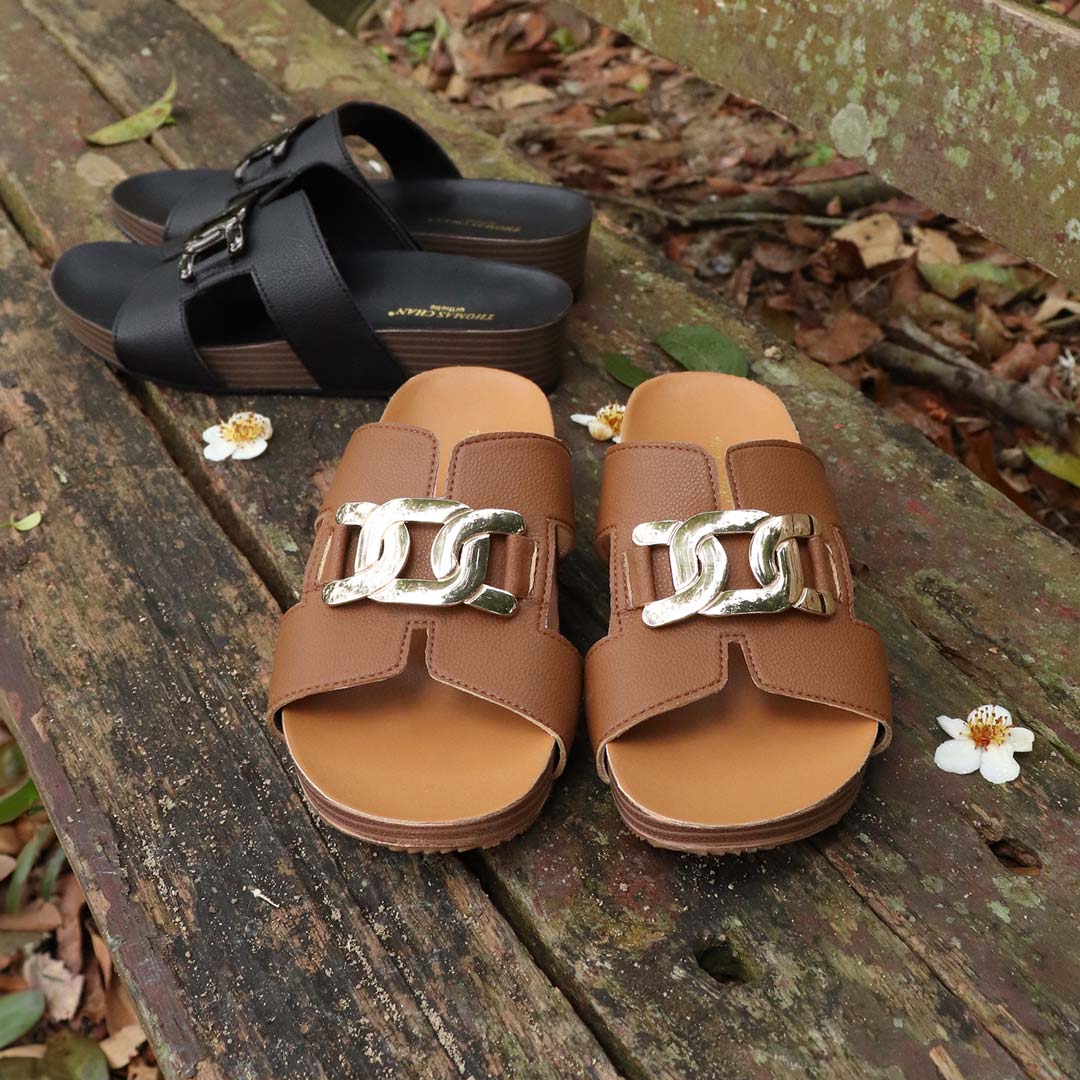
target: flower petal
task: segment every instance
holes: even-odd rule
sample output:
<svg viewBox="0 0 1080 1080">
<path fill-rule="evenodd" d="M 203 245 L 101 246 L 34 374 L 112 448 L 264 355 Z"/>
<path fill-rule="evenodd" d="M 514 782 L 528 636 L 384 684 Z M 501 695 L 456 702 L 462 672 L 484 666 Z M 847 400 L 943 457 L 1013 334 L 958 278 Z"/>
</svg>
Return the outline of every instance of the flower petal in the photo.
<svg viewBox="0 0 1080 1080">
<path fill-rule="evenodd" d="M 221 440 L 221 424 L 215 424 L 205 430 L 202 434 L 202 440 L 209 443 Z"/>
<path fill-rule="evenodd" d="M 1013 757 L 1013 749 L 1007 745 L 990 746 L 983 753 L 979 768 L 981 775 L 990 782 L 998 784 L 1015 780 L 1019 775 L 1020 767 Z"/>
<path fill-rule="evenodd" d="M 255 458 L 263 453 L 266 449 L 268 444 L 266 438 L 256 438 L 240 445 L 235 451 L 233 455 L 234 460 L 243 460 Z"/>
<path fill-rule="evenodd" d="M 968 726 L 966 722 L 957 718 L 945 716 L 938 716 L 937 721 L 940 727 L 953 739 L 968 737 Z"/>
<path fill-rule="evenodd" d="M 999 705 L 986 704 L 977 707 L 969 713 L 967 718 L 968 724 L 977 719 L 999 723 L 1007 727 L 1012 725 L 1012 716 L 1009 710 Z"/>
<path fill-rule="evenodd" d="M 934 756 L 935 764 L 944 771 L 959 774 L 967 774 L 978 770 L 983 752 L 968 740 L 953 739 L 939 745 Z"/>
<path fill-rule="evenodd" d="M 595 415 L 581 414 L 572 414 L 570 418 L 572 422 L 585 426 L 587 426 L 596 419 Z"/>
<path fill-rule="evenodd" d="M 1033 747 L 1034 735 L 1029 729 L 1017 727 L 1012 727 L 1007 736 L 1005 745 L 1014 752 L 1027 752 L 1031 751 Z"/>
<path fill-rule="evenodd" d="M 235 444 L 222 440 L 216 440 L 205 446 L 203 452 L 205 458 L 212 461 L 221 461 L 231 457 L 236 448 Z"/>
</svg>

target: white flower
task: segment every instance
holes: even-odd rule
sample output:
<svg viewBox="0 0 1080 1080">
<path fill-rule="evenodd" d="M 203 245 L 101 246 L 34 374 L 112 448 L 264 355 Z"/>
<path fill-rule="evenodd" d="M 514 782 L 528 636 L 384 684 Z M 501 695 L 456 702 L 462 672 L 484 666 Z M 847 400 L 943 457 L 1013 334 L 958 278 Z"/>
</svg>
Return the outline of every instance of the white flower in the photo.
<svg viewBox="0 0 1080 1080">
<path fill-rule="evenodd" d="M 1034 735 L 1030 730 L 1013 726 L 1012 716 L 1007 709 L 996 705 L 982 705 L 971 711 L 965 721 L 945 716 L 937 717 L 938 724 L 951 736 L 950 740 L 939 745 L 935 753 L 935 764 L 944 771 L 960 774 L 967 774 L 979 770 L 984 778 L 992 783 L 1005 783 L 1017 778 L 1020 768 L 1014 757 L 1015 752 L 1029 752 L 1033 746 Z"/>
<path fill-rule="evenodd" d="M 571 421 L 588 427 L 590 435 L 597 441 L 611 441 L 618 444 L 621 440 L 621 428 L 626 407 L 617 403 L 610 403 L 597 410 L 596 415 L 582 414 L 571 414 Z"/>
<path fill-rule="evenodd" d="M 230 457 L 241 460 L 254 458 L 263 453 L 272 434 L 272 424 L 266 416 L 249 411 L 233 413 L 228 419 L 210 427 L 203 432 L 202 438 L 207 444 L 203 449 L 204 457 L 212 461 L 221 461 Z"/>
</svg>

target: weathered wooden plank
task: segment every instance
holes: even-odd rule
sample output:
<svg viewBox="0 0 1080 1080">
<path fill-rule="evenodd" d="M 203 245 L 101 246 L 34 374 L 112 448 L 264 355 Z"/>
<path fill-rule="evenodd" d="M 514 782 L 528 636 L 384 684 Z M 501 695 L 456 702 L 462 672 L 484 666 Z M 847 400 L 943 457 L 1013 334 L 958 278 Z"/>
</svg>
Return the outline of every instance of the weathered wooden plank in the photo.
<svg viewBox="0 0 1080 1080">
<path fill-rule="evenodd" d="M 849 156 L 862 158 L 880 176 L 937 209 L 968 223 L 1080 287 L 1080 82 L 1080 26 L 1032 4 L 1003 0 L 868 0 L 855 13 L 845 0 L 765 0 L 718 3 L 672 0 L 575 0 L 576 6 L 602 22 L 625 31 L 640 44 L 773 109 Z"/>
<path fill-rule="evenodd" d="M 731 1040 L 739 1012 L 744 1008 L 758 1018 L 757 1026 L 741 1028 L 742 1034 L 769 1046 L 762 1061 L 754 1062 L 751 1055 L 736 1056 L 727 1066 L 733 1075 L 749 1075 L 752 1066 L 764 1073 L 790 1065 L 795 1075 L 815 1068 L 813 1045 L 797 1035 L 827 1016 L 829 1030 L 847 1035 L 858 1011 L 882 1017 L 905 1001 L 911 1017 L 925 1016 L 925 999 L 904 989 L 902 998 L 889 998 L 868 990 L 853 1014 L 829 1012 L 832 997 L 849 990 L 850 971 L 870 954 L 842 949 L 832 928 L 821 929 L 831 919 L 845 925 L 847 902 L 833 887 L 815 891 L 816 909 L 799 913 L 811 928 L 798 937 L 778 916 L 761 919 L 760 912 L 777 908 L 779 892 L 760 892 L 741 898 L 701 889 L 702 878 L 691 878 L 681 886 L 672 882 L 686 861 L 641 851 L 622 834 L 605 794 L 590 776 L 587 764 L 579 755 L 573 776 L 546 817 L 542 828 L 515 845 L 476 860 L 490 884 L 580 1008 L 601 1030 L 607 1043 L 626 1068 L 648 1073 L 692 1064 L 702 1071 L 712 1066 L 712 1048 Z M 984 820 L 948 805 L 964 787 L 944 789 L 927 762 L 935 737 L 928 727 L 931 716 L 941 709 L 961 709 L 968 695 L 989 693 L 993 682 L 981 672 L 977 684 L 965 681 L 891 606 L 878 600 L 870 612 L 883 626 L 892 618 L 890 638 L 895 651 L 909 637 L 919 644 L 916 659 L 903 662 L 897 672 L 903 686 L 927 686 L 933 694 L 900 704 L 901 733 L 895 753 L 882 764 L 888 770 L 892 761 L 915 761 L 917 766 L 902 799 L 893 800 L 894 773 L 885 771 L 861 805 L 858 831 L 852 818 L 837 845 L 821 845 L 826 856 L 844 877 L 971 1008 L 978 1017 L 1034 1075 L 1054 1075 L 1055 1061 L 1070 1063 L 1069 1048 L 1075 1024 L 1064 968 L 1045 981 L 1042 972 L 1047 941 L 1052 941 L 1069 914 L 1077 883 L 1068 870 L 1068 853 L 1047 867 L 1038 883 L 1048 882 L 1045 894 L 1036 894 L 1046 909 L 1032 927 L 1003 932 L 986 913 L 998 918 L 992 908 L 981 908 L 972 918 L 964 895 L 977 885 L 984 900 L 988 889 L 1005 890 L 1011 882 L 979 839 L 975 826 Z M 1023 590 L 1035 579 L 1040 560 L 1056 551 L 1057 568 L 1066 571 L 1075 564 L 1064 545 L 1056 545 L 1039 529 L 1025 535 L 1033 557 L 1009 549 L 1006 532 L 1023 521 L 1002 506 L 1003 502 L 900 426 L 883 424 L 878 412 L 861 401 L 830 376 L 790 353 L 778 364 L 756 359 L 757 371 L 786 397 L 810 440 L 828 448 L 854 530 L 864 530 L 873 519 L 867 512 L 865 493 L 887 487 L 890 478 L 934 475 L 941 490 L 926 494 L 938 511 L 952 498 L 960 502 L 954 519 L 944 519 L 922 544 L 941 544 L 933 559 L 949 561 L 951 548 L 967 530 L 982 530 L 992 550 L 999 544 L 1005 567 L 1011 554 L 1021 565 L 1009 568 L 1009 588 Z M 302 548 L 312 500 L 307 474 L 325 475 L 344 439 L 342 414 L 325 402 L 288 402 L 276 398 L 268 408 L 279 424 L 273 452 L 282 452 L 279 466 L 268 476 L 258 469 L 239 474 L 206 471 L 205 477 L 227 477 L 213 489 L 237 520 L 251 523 L 251 533 L 267 560 L 276 565 L 285 584 L 294 578 L 289 558 L 278 554 L 281 536 L 294 536 Z M 575 330 L 588 358 L 613 345 L 641 352 L 641 340 L 678 321 L 711 321 L 743 339 L 757 359 L 763 342 L 715 302 L 688 290 L 683 282 L 664 275 L 636 249 L 601 234 L 592 280 Z M 736 1002 L 713 1001 L 700 975 L 683 978 L 687 970 L 698 971 L 690 958 L 700 947 L 702 933 L 728 933 L 731 916 L 757 928 L 754 936 L 742 938 L 743 953 L 770 968 L 778 955 L 799 986 L 827 986 L 831 991 L 822 998 L 808 991 L 793 1005 L 787 996 L 785 980 L 759 981 Z M 1038 759 L 1040 770 L 1050 768 L 1044 787 L 1019 800 L 1015 796 L 1022 788 L 990 794 L 979 809 L 994 813 L 1022 839 L 1076 827 L 1068 809 L 1063 826 L 1038 809 L 1067 801 L 1075 779 L 1066 766 L 1050 758 Z M 641 905 L 648 902 L 611 876 L 612 853 L 626 848 L 649 860 L 639 879 L 676 898 L 670 903 L 684 913 L 680 919 L 649 928 L 649 936 L 643 938 Z M 898 1050 L 890 1044 L 871 1046 L 852 1035 L 853 1057 L 838 1057 L 829 1075 L 871 1074 L 898 1052 L 913 1076 L 930 1069 L 925 1035 L 929 1028 L 916 1026 L 918 1034 Z M 570 620 L 580 639 L 594 638 L 601 615 L 597 565 L 583 554 L 566 569 L 564 591 L 573 608 Z M 217 31 L 230 34 L 229 43 L 250 60 L 264 64 L 269 73 L 279 69 L 287 38 L 285 25 L 256 24 L 249 41 L 240 28 L 255 17 L 239 10 L 237 24 Z M 385 99 L 406 103 L 467 156 L 482 138 L 420 96 L 389 81 L 371 83 Z M 193 456 L 192 432 L 197 431 L 210 403 L 181 394 L 162 399 L 164 412 L 159 416 L 175 445 L 189 445 L 193 469 L 203 470 Z M 129 32 L 133 43 L 152 34 L 157 16 L 152 7 L 127 5 L 108 22 L 109 32 L 96 39 L 84 38 L 87 55 L 100 48 L 110 58 L 109 42 Z M 584 367 L 554 400 L 565 431 L 565 416 L 576 404 L 598 404 L 596 395 L 609 392 L 610 386 L 591 366 Z M 243 130 L 243 100 L 234 100 L 235 109 L 219 109 L 195 126 L 205 138 L 210 124 L 223 145 L 237 143 Z M 295 56 L 304 57 L 303 49 L 342 49 L 340 57 L 353 56 L 353 70 L 363 70 L 364 62 L 353 46 L 330 36 L 313 46 L 321 24 L 306 24 L 299 8 L 288 13 L 298 23 L 298 40 L 306 43 Z M 579 488 L 595 484 L 600 452 L 578 431 L 566 431 L 576 446 Z M 859 554 L 871 567 L 866 576 L 872 581 L 879 568 L 890 569 L 890 545 L 859 543 Z M 909 833 L 920 795 L 927 801 L 923 814 L 926 839 L 912 851 L 897 847 L 897 838 Z M 1044 701 L 1040 687 L 1011 664 L 1002 669 L 1034 701 Z M 561 914 L 532 900 L 562 886 L 566 892 L 568 910 Z M 699 1018 L 703 996 L 715 1016 L 710 1027 L 690 1021 L 673 1023 L 669 1014 Z M 567 816 L 572 833 L 591 840 L 589 849 L 566 854 Z M 56 20 L 73 39 L 88 33 L 75 16 Z M 802 850 L 789 855 L 816 876 L 822 872 L 818 863 Z M 975 616 L 965 609 L 959 632 L 970 635 L 970 624 L 983 616 L 974 604 Z M 924 617 L 917 594 L 910 606 L 901 592 L 899 596 L 916 622 Z M 1034 640 L 1035 620 L 1018 628 L 1020 642 Z M 917 911 L 927 926 L 914 934 L 909 911 Z M 974 1075 L 984 1075 L 989 1067 L 970 1049 L 977 1056 L 971 1066 Z M 948 905 L 942 901 L 937 882 L 922 882 L 937 877 L 947 884 Z M 578 502 L 587 519 L 594 503 L 587 495 Z M 856 915 L 859 941 L 867 932 L 863 913 Z M 268 57 L 256 53 L 256 41 L 266 51 L 268 41 L 277 44 Z M 991 576 L 982 587 L 989 591 L 1000 586 L 1000 577 Z M 677 993 L 669 974 L 674 970 L 686 996 Z M 903 967 L 919 985 L 917 970 L 901 958 Z M 1010 974 L 1017 965 L 1023 977 L 1013 989 Z M 1043 589 L 1057 569 L 1037 575 Z M 978 965 L 964 959 L 969 948 L 980 955 Z M 1068 627 L 1068 616 L 1054 611 L 1059 627 Z M 505 172 L 488 141 L 484 151 Z M 324 77 L 333 82 L 332 63 L 325 61 Z M 769 856 L 760 862 L 772 874 L 775 861 Z M 893 588 L 887 573 L 878 578 L 883 588 Z M 1063 731 L 1075 720 L 1064 709 Z M 597 923 L 597 910 L 609 914 L 609 922 Z M 1044 1035 L 1045 1046 L 1034 1040 L 1029 1031 Z M 1027 947 L 1028 937 L 1040 944 L 1034 952 Z M 868 802 L 881 789 L 882 803 Z M 322 415 L 330 417 L 330 427 L 322 428 Z M 810 938 L 819 943 L 816 951 L 807 947 Z M 277 498 L 271 502 L 272 483 L 277 485 Z M 331 91 L 322 91 L 325 103 L 332 100 Z M 874 936 L 870 941 L 875 950 L 882 942 Z M 674 956 L 680 966 L 664 966 Z M 943 862 L 952 873 L 940 876 Z M 719 880 L 726 886 L 729 878 L 722 871 Z M 1069 670 L 1055 659 L 1061 674 Z M 278 419 L 286 417 L 285 435 Z M 656 364 L 655 357 L 644 357 L 646 363 Z M 643 951 L 643 940 L 655 947 Z M 858 450 L 873 446 L 873 454 Z M 950 1042 L 950 1051 L 963 1057 Z M 880 1036 L 880 1026 L 869 1028 Z M 939 692 L 943 701 L 931 700 Z"/>
<path fill-rule="evenodd" d="M 3 621 L 0 637 L 0 714 L 15 729 L 94 912 L 135 997 L 167 1077 L 231 1078 L 375 1076 L 614 1075 L 602 1052 L 459 862 L 400 859 L 316 830 L 261 720 L 262 690 L 278 610 L 180 475 L 138 408 L 101 364 L 86 363 L 57 328 L 41 272 L 6 224 L 0 230 L 0 488 L 2 505 L 45 507 L 45 522 L 31 534 L 0 537 Z M 87 117 L 102 105 L 87 97 Z"/>
</svg>

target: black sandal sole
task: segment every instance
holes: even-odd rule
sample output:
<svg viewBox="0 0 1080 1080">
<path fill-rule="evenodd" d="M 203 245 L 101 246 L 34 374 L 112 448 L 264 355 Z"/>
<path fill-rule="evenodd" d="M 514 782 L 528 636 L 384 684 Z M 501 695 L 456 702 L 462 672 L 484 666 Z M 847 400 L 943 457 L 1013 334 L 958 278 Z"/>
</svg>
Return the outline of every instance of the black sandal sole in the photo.
<svg viewBox="0 0 1080 1080">
<path fill-rule="evenodd" d="M 409 375 L 448 365 L 497 367 L 529 378 L 548 391 L 562 378 L 566 349 L 566 317 L 547 324 L 520 330 L 463 330 L 451 332 L 430 330 L 378 330 L 378 336 Z M 277 341 L 254 344 L 206 347 L 200 351 L 208 368 L 219 379 L 225 392 L 238 393 L 272 392 L 317 394 L 323 392 L 287 342 Z M 61 320 L 81 344 L 106 361 L 115 370 L 138 379 L 142 376 L 125 368 L 117 361 L 111 328 L 101 326 L 77 314 L 52 290 Z M 359 387 L 348 392 L 353 396 L 379 396 L 385 392 Z M 162 385 L 171 385 L 166 380 L 154 379 Z"/>
</svg>

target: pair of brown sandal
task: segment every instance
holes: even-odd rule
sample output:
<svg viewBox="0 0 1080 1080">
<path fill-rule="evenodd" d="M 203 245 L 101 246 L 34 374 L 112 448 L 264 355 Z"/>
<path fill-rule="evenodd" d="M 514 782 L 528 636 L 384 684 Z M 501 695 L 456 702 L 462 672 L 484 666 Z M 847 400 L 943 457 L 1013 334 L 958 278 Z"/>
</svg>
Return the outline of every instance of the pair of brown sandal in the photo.
<svg viewBox="0 0 1080 1080">
<path fill-rule="evenodd" d="M 567 759 L 580 711 L 582 658 L 558 630 L 556 562 L 571 549 L 574 523 L 569 449 L 555 437 L 549 402 L 534 383 L 500 370 L 443 368 L 412 378 L 391 397 L 381 422 L 360 428 L 353 436 L 322 507 L 300 602 L 284 616 L 271 679 L 269 717 L 285 738 L 311 804 L 331 825 L 370 842 L 408 851 L 448 851 L 490 846 L 515 836 L 535 820 Z M 599 506 L 598 548 L 610 565 L 612 624 L 585 660 L 585 700 L 596 763 L 630 829 L 655 845 L 706 854 L 766 848 L 810 835 L 840 819 L 859 791 L 868 758 L 887 744 L 890 733 L 889 688 L 881 639 L 853 614 L 853 589 L 837 510 L 819 459 L 804 446 L 778 397 L 750 380 L 706 373 L 677 373 L 649 380 L 631 394 L 619 444 L 607 454 Z"/>
</svg>

